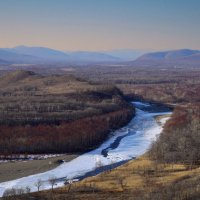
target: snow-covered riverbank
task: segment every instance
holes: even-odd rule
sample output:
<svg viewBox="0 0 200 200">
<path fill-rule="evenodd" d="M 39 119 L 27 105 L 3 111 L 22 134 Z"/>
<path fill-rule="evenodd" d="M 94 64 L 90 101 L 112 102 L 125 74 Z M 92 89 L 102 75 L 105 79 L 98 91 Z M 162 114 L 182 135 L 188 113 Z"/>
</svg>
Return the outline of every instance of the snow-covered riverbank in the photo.
<svg viewBox="0 0 200 200">
<path fill-rule="evenodd" d="M 159 125 L 153 117 L 160 115 L 166 115 L 170 112 L 152 112 L 143 111 L 141 108 L 151 106 L 150 104 L 145 104 L 141 102 L 135 102 L 136 110 L 136 115 L 132 120 L 127 126 L 120 129 L 111 134 L 110 138 L 106 141 L 98 148 L 90 152 L 84 154 L 69 162 L 62 164 L 56 168 L 47 172 L 33 175 L 15 180 L 2 183 L 0 183 L 0 196 L 2 196 L 6 189 L 17 188 L 25 188 L 28 186 L 32 191 L 37 191 L 36 182 L 41 179 L 42 185 L 40 189 L 42 190 L 52 188 L 48 180 L 53 177 L 57 179 L 57 183 L 55 187 L 59 187 L 63 185 L 66 180 L 71 180 L 84 175 L 88 172 L 93 171 L 100 166 L 104 166 L 132 159 L 141 155 L 146 152 L 157 135 L 159 135 L 162 130 L 162 125 Z M 164 124 L 168 117 L 168 115 L 166 118 L 162 118 L 161 124 Z"/>
</svg>

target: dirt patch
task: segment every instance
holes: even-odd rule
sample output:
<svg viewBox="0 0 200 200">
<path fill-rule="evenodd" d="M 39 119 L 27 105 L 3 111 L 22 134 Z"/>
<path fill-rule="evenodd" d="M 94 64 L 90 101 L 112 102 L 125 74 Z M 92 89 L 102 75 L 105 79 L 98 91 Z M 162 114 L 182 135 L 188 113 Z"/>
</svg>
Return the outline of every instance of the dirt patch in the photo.
<svg viewBox="0 0 200 200">
<path fill-rule="evenodd" d="M 68 154 L 60 156 L 51 158 L 50 158 L 43 160 L 36 160 L 16 162 L 1 163 L 0 166 L 0 182 L 8 181 L 11 180 L 24 177 L 25 176 L 31 175 L 44 172 L 52 169 L 60 165 L 60 160 L 69 161 L 77 157 L 80 154 Z"/>
</svg>

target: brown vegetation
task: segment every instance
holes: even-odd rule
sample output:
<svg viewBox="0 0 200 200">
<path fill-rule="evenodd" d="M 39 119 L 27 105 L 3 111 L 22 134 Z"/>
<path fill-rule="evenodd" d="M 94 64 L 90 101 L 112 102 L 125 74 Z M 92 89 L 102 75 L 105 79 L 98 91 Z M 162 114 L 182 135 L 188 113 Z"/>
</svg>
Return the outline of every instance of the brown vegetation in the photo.
<svg viewBox="0 0 200 200">
<path fill-rule="evenodd" d="M 167 123 L 163 132 L 160 136 L 158 140 L 154 143 L 149 153 L 150 157 L 160 162 L 175 163 L 180 163 L 189 164 L 191 167 L 196 164 L 200 165 L 200 104 L 191 104 L 193 105 L 181 106 L 177 107 L 174 111 L 171 119 Z"/>
<path fill-rule="evenodd" d="M 51 153 L 80 152 L 85 151 L 94 146 L 98 144 L 106 138 L 110 130 L 118 128 L 122 126 L 128 122 L 132 117 L 132 111 L 129 109 L 121 109 L 121 110 L 102 115 L 95 116 L 77 120 L 70 122 L 63 122 L 58 125 L 50 124 L 40 124 L 35 126 L 25 125 L 27 126 L 22 125 L 16 126 L 1 125 L 0 134 L 0 151 L 2 156 L 7 156 L 11 154 L 28 153 Z"/>
<path fill-rule="evenodd" d="M 86 78 L 90 80 L 100 82 L 104 82 L 116 84 L 119 89 L 125 94 L 133 99 L 141 99 L 158 102 L 167 103 L 175 103 L 200 102 L 200 68 L 175 67 L 177 66 L 164 67 L 161 65 L 153 67 L 129 66 L 130 67 L 125 66 L 105 67 L 101 66 L 84 68 L 85 69 L 78 69 L 73 72 L 77 76 Z"/>
<path fill-rule="evenodd" d="M 54 75 L 50 76 L 44 76 L 36 74 L 32 72 L 19 70 L 5 75 L 0 79 L 0 154 L 5 157 L 11 154 L 28 153 L 63 153 L 75 151 L 85 151 L 98 144 L 105 139 L 108 133 L 111 129 L 115 129 L 125 124 L 131 119 L 133 112 L 132 106 L 124 100 L 123 94 L 115 87 L 107 85 L 89 83 L 84 80 L 67 75 L 59 76 Z"/>
<path fill-rule="evenodd" d="M 160 200 L 167 200 L 171 199 L 176 200 L 186 200 L 190 199 L 194 200 L 198 200 L 200 193 L 199 194 L 200 167 L 189 171 L 186 166 L 178 164 L 173 165 L 169 164 L 159 163 L 150 160 L 145 156 L 129 162 L 122 166 L 110 171 L 105 172 L 97 176 L 88 178 L 80 182 L 71 184 L 70 187 L 70 191 L 68 185 L 62 188 L 56 189 L 52 191 L 45 191 L 37 193 L 26 194 L 9 198 L 4 196 L 5 199 L 23 200 L 24 199 L 42 200 L 57 199 L 65 200 L 69 199 L 74 200 L 87 200 L 89 199 L 94 200 L 107 199 L 114 200 L 116 199 L 121 200 L 125 199 L 132 200 L 153 200 L 151 199 Z M 15 193 L 19 193 L 21 191 L 16 190 Z"/>
<path fill-rule="evenodd" d="M 200 196 L 199 181 L 200 183 L 200 148 L 200 104 L 199 106 L 200 98 L 200 70 L 197 68 L 177 68 L 173 66 L 167 68 L 165 67 L 148 68 L 142 67 L 102 67 L 87 67 L 73 71 L 73 74 L 82 78 L 88 78 L 93 81 L 100 82 L 114 83 L 129 97 L 133 99 L 144 99 L 159 102 L 181 104 L 175 110 L 170 120 L 166 125 L 159 139 L 155 142 L 147 155 L 134 161 L 132 161 L 114 170 L 105 172 L 95 177 L 91 177 L 79 183 L 73 183 L 69 192 L 68 186 L 60 189 L 55 189 L 52 193 L 48 192 L 43 192 L 15 197 L 17 199 L 72 199 L 124 199 L 149 200 L 153 199 L 158 200 L 167 200 L 171 199 L 176 200 L 198 200 Z"/>
</svg>

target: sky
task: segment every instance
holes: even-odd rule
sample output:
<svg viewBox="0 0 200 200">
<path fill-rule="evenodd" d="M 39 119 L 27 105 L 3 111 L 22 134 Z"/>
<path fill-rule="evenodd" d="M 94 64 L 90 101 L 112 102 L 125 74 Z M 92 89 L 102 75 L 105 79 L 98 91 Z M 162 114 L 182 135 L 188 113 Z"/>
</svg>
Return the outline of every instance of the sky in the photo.
<svg viewBox="0 0 200 200">
<path fill-rule="evenodd" d="M 93 51 L 117 49 L 153 49 L 157 50 L 166 49 L 178 49 L 183 48 L 200 49 L 200 0 L 0 0 L 0 47 L 12 47 L 20 45 L 37 46 L 43 46 L 61 50 L 68 50 L 72 51 L 79 50 L 86 50 Z"/>
</svg>

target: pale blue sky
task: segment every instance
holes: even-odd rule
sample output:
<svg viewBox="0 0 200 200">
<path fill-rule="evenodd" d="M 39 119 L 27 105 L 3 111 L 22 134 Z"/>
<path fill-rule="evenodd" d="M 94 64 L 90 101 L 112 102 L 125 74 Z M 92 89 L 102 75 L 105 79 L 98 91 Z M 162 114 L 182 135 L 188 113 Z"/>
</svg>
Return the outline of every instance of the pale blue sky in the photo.
<svg viewBox="0 0 200 200">
<path fill-rule="evenodd" d="M 104 50 L 125 48 L 142 49 L 172 49 L 187 48 L 200 49 L 200 0 L 0 0 L 0 47 L 10 47 L 18 45 L 25 45 L 44 46 L 64 50 Z"/>
</svg>

